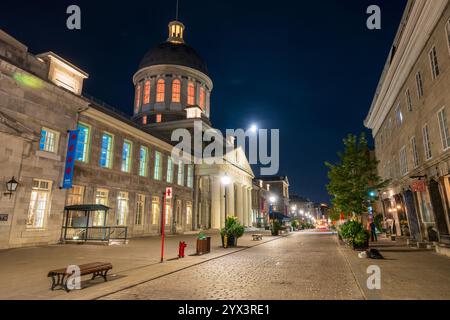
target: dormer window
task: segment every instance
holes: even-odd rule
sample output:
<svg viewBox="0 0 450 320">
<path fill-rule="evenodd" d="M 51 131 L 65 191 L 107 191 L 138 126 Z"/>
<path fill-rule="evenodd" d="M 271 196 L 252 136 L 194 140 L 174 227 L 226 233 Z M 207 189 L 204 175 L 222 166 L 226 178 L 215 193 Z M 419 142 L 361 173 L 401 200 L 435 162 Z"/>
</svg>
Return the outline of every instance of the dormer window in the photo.
<svg viewBox="0 0 450 320">
<path fill-rule="evenodd" d="M 205 88 L 203 87 L 200 88 L 199 97 L 199 105 L 202 110 L 204 110 L 205 106 L 205 96 L 206 98 L 205 92 Z"/>
</svg>

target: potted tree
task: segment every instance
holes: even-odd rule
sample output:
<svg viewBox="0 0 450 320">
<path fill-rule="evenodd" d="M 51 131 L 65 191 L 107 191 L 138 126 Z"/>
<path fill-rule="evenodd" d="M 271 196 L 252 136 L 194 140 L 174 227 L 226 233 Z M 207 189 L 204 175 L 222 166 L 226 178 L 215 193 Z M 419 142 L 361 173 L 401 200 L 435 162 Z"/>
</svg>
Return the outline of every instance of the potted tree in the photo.
<svg viewBox="0 0 450 320">
<path fill-rule="evenodd" d="M 238 238 L 242 237 L 244 233 L 245 229 L 243 225 L 242 226 L 236 217 L 227 217 L 226 221 L 225 222 L 225 226 L 221 231 L 222 245 L 224 248 L 231 247 L 236 247 Z"/>
<path fill-rule="evenodd" d="M 282 229 L 282 225 L 280 221 L 275 219 L 275 220 L 272 221 L 271 228 L 271 232 L 273 236 L 275 236 L 279 235 L 280 230 Z"/>
</svg>

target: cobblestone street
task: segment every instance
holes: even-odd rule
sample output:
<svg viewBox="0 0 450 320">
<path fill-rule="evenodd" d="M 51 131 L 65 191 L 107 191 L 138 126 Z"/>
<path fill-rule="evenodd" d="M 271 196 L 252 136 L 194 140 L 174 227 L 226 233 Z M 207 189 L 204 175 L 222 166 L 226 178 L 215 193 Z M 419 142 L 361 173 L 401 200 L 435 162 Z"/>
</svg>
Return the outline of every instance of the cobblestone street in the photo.
<svg viewBox="0 0 450 320">
<path fill-rule="evenodd" d="M 332 235 L 296 233 L 288 237 L 259 245 L 243 251 L 209 261 L 204 263 L 108 296 L 103 299 L 249 299 L 253 300 L 264 299 L 278 300 L 301 299 L 362 299 L 363 296 L 348 265 L 344 256 L 337 248 L 336 243 Z"/>
</svg>

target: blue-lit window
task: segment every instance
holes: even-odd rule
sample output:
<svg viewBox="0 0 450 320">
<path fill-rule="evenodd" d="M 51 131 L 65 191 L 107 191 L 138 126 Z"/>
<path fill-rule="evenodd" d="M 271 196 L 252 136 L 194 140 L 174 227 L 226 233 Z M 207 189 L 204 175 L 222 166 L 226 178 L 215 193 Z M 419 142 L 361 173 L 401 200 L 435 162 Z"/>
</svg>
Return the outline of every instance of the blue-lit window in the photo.
<svg viewBox="0 0 450 320">
<path fill-rule="evenodd" d="M 58 133 L 52 130 L 46 128 L 42 128 L 41 131 L 40 150 L 48 152 L 55 153 L 57 152 L 58 137 Z"/>
<path fill-rule="evenodd" d="M 89 149 L 90 137 L 90 129 L 88 126 L 79 123 L 77 127 L 79 131 L 76 150 L 76 160 L 83 162 L 88 162 Z"/>
<path fill-rule="evenodd" d="M 143 146 L 141 146 L 140 149 L 140 158 L 139 171 L 139 175 L 143 177 L 147 177 L 148 173 L 148 148 Z"/>
<path fill-rule="evenodd" d="M 159 180 L 163 179 L 162 178 L 162 156 L 160 152 L 155 152 L 155 156 L 154 173 L 154 179 Z"/>
<path fill-rule="evenodd" d="M 112 168 L 113 142 L 113 136 L 109 134 L 105 133 L 102 136 L 101 152 L 100 159 L 100 166 L 103 168 Z"/>
<path fill-rule="evenodd" d="M 184 186 L 184 164 L 182 160 L 181 159 L 178 163 L 178 185 L 183 186 Z"/>
<path fill-rule="evenodd" d="M 190 165 L 188 167 L 187 181 L 187 185 L 189 188 L 193 188 L 194 176 L 194 172 L 193 167 L 194 166 Z"/>
<path fill-rule="evenodd" d="M 130 141 L 125 140 L 123 145 L 122 154 L 122 161 L 121 170 L 124 172 L 130 172 L 131 165 L 131 161 L 132 145 Z"/>
<path fill-rule="evenodd" d="M 168 157 L 167 175 L 166 179 L 167 183 L 173 183 L 173 172 L 174 166 L 173 161 L 171 157 Z"/>
</svg>

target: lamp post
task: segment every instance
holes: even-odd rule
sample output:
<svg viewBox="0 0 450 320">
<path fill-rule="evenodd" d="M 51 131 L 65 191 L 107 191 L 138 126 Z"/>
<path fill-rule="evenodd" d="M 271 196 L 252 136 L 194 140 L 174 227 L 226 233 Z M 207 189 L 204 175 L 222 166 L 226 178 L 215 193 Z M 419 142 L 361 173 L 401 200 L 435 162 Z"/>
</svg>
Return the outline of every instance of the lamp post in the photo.
<svg viewBox="0 0 450 320">
<path fill-rule="evenodd" d="M 9 180 L 6 184 L 6 188 L 8 192 L 4 193 L 4 195 L 9 195 L 11 199 L 13 192 L 15 192 L 16 191 L 19 183 L 16 181 L 14 175 L 11 180 Z"/>
<path fill-rule="evenodd" d="M 224 218 L 225 216 L 224 224 L 226 223 L 227 215 L 227 187 L 231 182 L 231 181 L 230 177 L 226 174 L 223 177 L 222 175 L 221 181 L 222 185 L 223 185 L 225 190 L 224 194 L 225 204 L 225 209 Z"/>
</svg>

